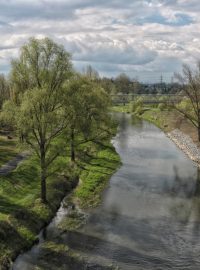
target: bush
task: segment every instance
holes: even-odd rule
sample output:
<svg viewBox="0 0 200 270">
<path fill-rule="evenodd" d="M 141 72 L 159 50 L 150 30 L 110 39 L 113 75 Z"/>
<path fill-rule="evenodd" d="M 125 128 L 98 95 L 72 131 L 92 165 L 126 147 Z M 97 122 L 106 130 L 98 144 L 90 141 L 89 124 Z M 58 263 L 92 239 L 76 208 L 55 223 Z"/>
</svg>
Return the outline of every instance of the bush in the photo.
<svg viewBox="0 0 200 270">
<path fill-rule="evenodd" d="M 158 108 L 161 112 L 162 111 L 166 109 L 167 108 L 166 104 L 163 103 L 159 103 Z"/>
<path fill-rule="evenodd" d="M 142 111 L 143 105 L 143 99 L 144 98 L 140 97 L 138 98 L 137 98 L 132 102 L 131 107 L 132 112 L 133 112 L 137 114 Z"/>
<path fill-rule="evenodd" d="M 183 98 L 182 100 L 178 105 L 179 108 L 183 110 L 185 110 L 192 111 L 193 109 L 191 102 L 188 98 Z"/>
<path fill-rule="evenodd" d="M 142 115 L 144 111 L 142 106 L 138 106 L 135 112 L 135 114 L 140 115 Z"/>
</svg>

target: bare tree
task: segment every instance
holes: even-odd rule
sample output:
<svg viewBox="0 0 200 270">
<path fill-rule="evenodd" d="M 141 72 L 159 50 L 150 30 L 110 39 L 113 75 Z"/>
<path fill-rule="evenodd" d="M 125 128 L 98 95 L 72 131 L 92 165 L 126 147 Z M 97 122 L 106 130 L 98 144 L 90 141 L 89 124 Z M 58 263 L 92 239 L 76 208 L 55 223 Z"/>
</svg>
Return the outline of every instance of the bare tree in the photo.
<svg viewBox="0 0 200 270">
<path fill-rule="evenodd" d="M 175 74 L 175 76 L 182 85 L 182 93 L 183 93 L 185 97 L 181 102 L 177 103 L 173 103 L 173 107 L 188 119 L 193 125 L 193 126 L 197 128 L 198 134 L 198 139 L 200 142 L 200 60 L 198 63 L 197 61 L 196 69 L 192 69 L 191 67 L 187 65 L 183 65 L 183 67 L 182 74 Z"/>
</svg>

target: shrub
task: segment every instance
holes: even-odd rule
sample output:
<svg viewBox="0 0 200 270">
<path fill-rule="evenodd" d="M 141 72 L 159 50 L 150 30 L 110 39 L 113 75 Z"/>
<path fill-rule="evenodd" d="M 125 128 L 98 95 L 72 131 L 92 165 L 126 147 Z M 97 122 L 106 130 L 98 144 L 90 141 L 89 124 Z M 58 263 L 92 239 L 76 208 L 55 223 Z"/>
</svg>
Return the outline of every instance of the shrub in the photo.
<svg viewBox="0 0 200 270">
<path fill-rule="evenodd" d="M 135 114 L 140 115 L 142 115 L 144 111 L 143 108 L 144 107 L 138 106 L 135 112 Z"/>
<path fill-rule="evenodd" d="M 140 98 L 136 98 L 132 103 L 131 106 L 132 112 L 136 113 L 137 115 L 137 113 L 142 111 L 143 105 L 143 98 L 142 97 L 138 97 Z"/>
<path fill-rule="evenodd" d="M 167 108 L 166 104 L 163 103 L 159 103 L 158 108 L 161 112 L 162 111 L 166 109 Z"/>
</svg>

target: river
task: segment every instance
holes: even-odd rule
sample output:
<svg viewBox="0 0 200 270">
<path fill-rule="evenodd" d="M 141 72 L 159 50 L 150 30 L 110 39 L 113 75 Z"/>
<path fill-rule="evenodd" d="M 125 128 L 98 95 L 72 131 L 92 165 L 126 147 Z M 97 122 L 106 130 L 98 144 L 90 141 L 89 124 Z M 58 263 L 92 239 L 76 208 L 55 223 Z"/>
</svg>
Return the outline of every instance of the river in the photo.
<svg viewBox="0 0 200 270">
<path fill-rule="evenodd" d="M 61 207 L 53 221 L 45 231 L 40 236 L 40 243 L 32 248 L 29 252 L 19 256 L 13 266 L 13 270 L 54 269 L 50 267 L 41 268 L 39 259 L 41 250 L 40 246 L 42 242 L 56 238 L 60 241 L 87 258 L 89 264 L 80 269 L 106 269 L 105 265 L 113 264 L 124 270 L 164 270 L 168 269 L 195 270 L 200 269 L 200 173 L 195 164 L 159 129 L 152 124 L 138 119 L 132 119 L 130 115 L 120 113 L 115 115 L 119 122 L 119 129 L 117 135 L 112 141 L 122 160 L 122 165 L 119 169 L 111 178 L 108 187 L 103 194 L 102 205 L 86 212 L 88 219 L 86 224 L 76 231 L 64 233 L 61 238 L 57 225 L 66 214 L 68 210 Z M 62 265 L 61 269 L 80 270 L 74 266 L 69 267 Z"/>
</svg>

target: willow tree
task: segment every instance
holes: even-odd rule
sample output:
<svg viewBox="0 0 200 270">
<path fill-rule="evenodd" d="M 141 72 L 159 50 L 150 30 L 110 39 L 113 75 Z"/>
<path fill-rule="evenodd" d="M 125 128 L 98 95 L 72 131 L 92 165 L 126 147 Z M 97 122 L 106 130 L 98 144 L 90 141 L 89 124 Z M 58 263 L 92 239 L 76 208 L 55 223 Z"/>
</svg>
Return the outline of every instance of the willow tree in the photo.
<svg viewBox="0 0 200 270">
<path fill-rule="evenodd" d="M 197 64 L 197 68 L 195 70 L 191 69 L 188 65 L 184 65 L 183 67 L 182 74 L 175 74 L 175 75 L 179 82 L 182 86 L 182 93 L 184 94 L 185 98 L 179 103 L 174 103 L 173 106 L 176 110 L 180 112 L 186 118 L 191 122 L 193 126 L 197 128 L 198 135 L 198 139 L 200 142 L 200 60 Z"/>
<path fill-rule="evenodd" d="M 65 93 L 66 97 L 65 101 L 65 105 L 68 110 L 70 114 L 70 123 L 68 127 L 70 130 L 70 136 L 71 160 L 75 162 L 76 154 L 76 148 L 80 145 L 90 141 L 95 142 L 93 141 L 101 140 L 107 136 L 110 130 L 110 118 L 108 112 L 109 101 L 109 97 L 101 86 L 97 83 L 93 81 L 86 77 L 78 75 L 72 79 L 68 85 Z"/>
<path fill-rule="evenodd" d="M 23 46 L 20 51 L 20 55 L 18 59 L 14 59 L 11 63 L 11 70 L 10 77 L 12 92 L 13 100 L 19 103 L 20 97 L 24 92 L 29 89 L 38 88 L 38 89 L 46 87 L 50 92 L 54 91 L 55 92 L 62 86 L 64 81 L 68 78 L 70 74 L 72 69 L 71 60 L 70 54 L 66 52 L 62 45 L 58 45 L 50 39 L 48 38 L 41 39 L 31 38 L 28 43 Z"/>
<path fill-rule="evenodd" d="M 63 86 L 72 71 L 70 56 L 65 50 L 63 46 L 58 45 L 51 40 L 47 38 L 39 40 L 32 38 L 27 44 L 22 47 L 20 57 L 12 62 L 11 78 L 12 82 L 14 97 L 10 103 L 15 104 L 15 113 L 12 115 L 18 131 L 22 135 L 23 139 L 31 148 L 39 158 L 41 171 L 41 198 L 44 203 L 47 201 L 46 188 L 46 180 L 48 176 L 48 168 L 59 155 L 59 151 L 55 146 L 57 138 L 67 126 L 67 119 L 66 110 L 63 109 Z M 8 102 L 4 107 L 4 112 L 8 108 L 12 108 Z"/>
</svg>

